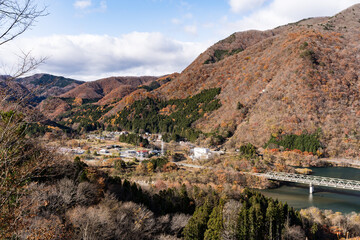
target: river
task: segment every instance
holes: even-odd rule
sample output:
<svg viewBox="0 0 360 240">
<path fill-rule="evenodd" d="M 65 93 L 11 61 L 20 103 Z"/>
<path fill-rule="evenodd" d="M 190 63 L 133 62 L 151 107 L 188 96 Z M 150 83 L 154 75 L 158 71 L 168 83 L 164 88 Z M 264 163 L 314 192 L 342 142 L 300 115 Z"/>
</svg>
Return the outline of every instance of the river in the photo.
<svg viewBox="0 0 360 240">
<path fill-rule="evenodd" d="M 351 211 L 360 212 L 360 191 L 340 190 L 340 189 L 321 187 L 315 186 L 315 192 L 311 196 L 309 193 L 309 186 L 301 184 L 287 184 L 287 183 L 276 189 L 272 189 L 260 190 L 264 195 L 287 203 L 297 209 L 306 208 L 313 206 L 322 209 L 330 209 L 336 212 L 350 213 Z M 312 175 L 355 180 L 360 180 L 360 169 L 339 167 L 330 167 L 328 168 L 311 168 L 313 172 Z"/>
</svg>

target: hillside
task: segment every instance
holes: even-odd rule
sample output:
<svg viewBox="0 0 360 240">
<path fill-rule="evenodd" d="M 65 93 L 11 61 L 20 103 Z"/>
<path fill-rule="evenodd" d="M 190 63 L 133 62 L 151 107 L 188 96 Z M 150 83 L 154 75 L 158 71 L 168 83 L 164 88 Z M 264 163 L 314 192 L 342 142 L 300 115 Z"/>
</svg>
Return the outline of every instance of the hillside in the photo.
<svg viewBox="0 0 360 240">
<path fill-rule="evenodd" d="M 84 83 L 83 81 L 74 80 L 74 79 L 65 78 L 61 76 L 56 76 L 48 74 L 36 74 L 31 76 L 17 79 L 17 81 L 25 87 L 30 91 L 40 97 L 58 96 L 65 93 L 78 86 Z"/>
<path fill-rule="evenodd" d="M 27 105 L 31 105 L 33 106 L 37 104 L 40 100 L 40 98 L 39 98 L 33 94 L 25 87 L 23 85 L 13 81 L 8 81 L 4 78 L 5 79 L 0 79 L 0 97 L 4 97 L 5 98 L 1 98 L 1 105 L 4 106 L 8 105 L 9 103 L 13 103 L 15 104 L 21 101 L 23 104 Z"/>
<path fill-rule="evenodd" d="M 60 96 L 60 97 L 65 98 L 70 98 L 93 99 L 100 99 L 106 97 L 104 100 L 106 103 L 108 100 L 112 101 L 117 99 L 121 99 L 125 95 L 134 90 L 140 85 L 142 85 L 150 81 L 153 81 L 157 79 L 156 77 L 151 77 L 145 76 L 143 77 L 113 77 L 102 79 L 96 81 L 88 82 Z"/>
<path fill-rule="evenodd" d="M 358 133 L 360 109 L 359 78 L 359 50 L 358 38 L 360 31 L 360 4 L 351 7 L 332 17 L 308 19 L 276 28 L 268 31 L 249 31 L 236 33 L 215 44 L 203 53 L 177 77 L 170 82 L 150 92 L 139 90 L 122 99 L 107 115 L 113 115 L 136 100 L 152 97 L 167 99 L 185 98 L 198 93 L 204 89 L 221 87 L 221 92 L 218 96 L 221 107 L 197 121 L 193 126 L 205 132 L 232 132 L 224 145 L 231 147 L 238 147 L 247 141 L 261 147 L 270 139 L 271 134 L 300 134 L 304 132 L 312 133 L 319 129 L 321 130 L 320 139 L 330 155 L 357 156 L 358 146 L 360 137 Z"/>
</svg>

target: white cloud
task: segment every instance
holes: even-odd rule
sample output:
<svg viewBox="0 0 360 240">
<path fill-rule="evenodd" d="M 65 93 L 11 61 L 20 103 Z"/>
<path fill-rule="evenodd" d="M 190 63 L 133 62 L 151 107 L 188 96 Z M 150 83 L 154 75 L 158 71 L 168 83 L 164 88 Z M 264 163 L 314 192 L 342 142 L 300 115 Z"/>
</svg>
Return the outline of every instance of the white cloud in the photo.
<svg viewBox="0 0 360 240">
<path fill-rule="evenodd" d="M 238 13 L 247 11 L 258 8 L 259 7 L 266 1 L 264 0 L 229 0 L 229 4 L 233 12 Z M 290 2 L 293 0 L 289 0 Z"/>
<path fill-rule="evenodd" d="M 184 18 L 187 19 L 192 19 L 193 17 L 194 16 L 190 13 L 188 13 L 184 15 Z"/>
<path fill-rule="evenodd" d="M 197 35 L 197 26 L 195 25 L 186 25 L 188 26 L 184 26 L 184 30 L 185 32 L 193 35 Z"/>
<path fill-rule="evenodd" d="M 182 42 L 170 39 L 159 33 L 134 32 L 120 37 L 113 37 L 105 35 L 79 35 L 73 36 L 57 35 L 46 37 L 16 40 L 12 43 L 7 45 L 7 50 L 3 49 L 0 53 L 3 57 L 5 55 L 10 57 L 2 60 L 5 65 L 10 66 L 16 62 L 14 55 L 20 45 L 22 50 L 27 51 L 31 50 L 35 57 L 49 56 L 49 60 L 37 69 L 37 72 L 43 72 L 71 77 L 83 80 L 92 80 L 115 75 L 119 76 L 130 75 L 161 75 L 177 71 L 181 71 L 197 57 L 202 52 L 208 47 L 208 43 L 204 44 L 198 43 Z"/>
<path fill-rule="evenodd" d="M 171 18 L 171 21 L 174 25 L 178 25 L 182 23 L 182 21 L 181 20 L 177 18 L 173 18 L 172 20 Z"/>
<path fill-rule="evenodd" d="M 327 16 L 332 16 L 358 2 L 358 0 L 341 0 L 343 1 L 335 0 L 273 0 L 268 2 L 265 4 L 261 3 L 261 7 L 254 9 L 247 15 L 242 16 L 238 21 L 231 21 L 227 19 L 222 29 L 218 30 L 224 35 L 230 34 L 237 31 L 242 31 L 251 29 L 264 30 L 269 29 L 292 22 L 295 22 L 302 19 L 310 17 Z M 232 11 L 241 11 L 245 9 L 243 4 L 251 0 L 230 0 L 231 8 Z M 265 2 L 256 0 L 255 3 Z"/>
<path fill-rule="evenodd" d="M 100 9 L 102 10 L 106 10 L 107 8 L 107 4 L 106 0 L 102 0 L 101 2 L 100 0 Z"/>
<path fill-rule="evenodd" d="M 82 14 L 87 13 L 85 14 L 100 12 L 105 12 L 107 9 L 107 0 L 94 0 L 96 1 L 88 0 L 79 0 L 74 3 L 74 7 L 77 9 L 81 10 L 81 11 Z"/>
<path fill-rule="evenodd" d="M 80 9 L 85 9 L 91 6 L 92 5 L 92 1 L 90 0 L 78 0 L 77 2 L 76 0 L 74 4 L 73 4 L 75 8 Z"/>
</svg>

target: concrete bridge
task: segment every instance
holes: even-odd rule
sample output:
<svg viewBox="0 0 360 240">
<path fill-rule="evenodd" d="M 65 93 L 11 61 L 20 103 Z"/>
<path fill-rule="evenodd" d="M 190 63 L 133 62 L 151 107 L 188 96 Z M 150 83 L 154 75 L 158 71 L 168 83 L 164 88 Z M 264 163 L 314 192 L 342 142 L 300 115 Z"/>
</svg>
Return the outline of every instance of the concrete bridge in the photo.
<svg viewBox="0 0 360 240">
<path fill-rule="evenodd" d="M 298 174 L 293 173 L 275 172 L 268 172 L 264 173 L 255 173 L 254 175 L 267 178 L 268 179 L 282 181 L 300 183 L 305 184 L 309 184 L 309 188 L 310 193 L 314 193 L 314 186 L 320 186 L 337 188 L 360 191 L 360 181 L 350 180 L 345 179 L 333 178 L 317 176 Z"/>
</svg>

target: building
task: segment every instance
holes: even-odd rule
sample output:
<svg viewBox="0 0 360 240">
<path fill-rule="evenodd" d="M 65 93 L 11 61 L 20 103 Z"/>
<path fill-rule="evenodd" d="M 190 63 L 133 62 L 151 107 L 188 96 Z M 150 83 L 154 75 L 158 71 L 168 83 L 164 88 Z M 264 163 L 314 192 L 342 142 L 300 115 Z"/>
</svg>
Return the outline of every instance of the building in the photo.
<svg viewBox="0 0 360 240">
<path fill-rule="evenodd" d="M 127 151 L 122 151 L 121 153 L 121 157 L 128 158 L 135 157 L 137 153 L 135 150 L 125 150 Z"/>
<path fill-rule="evenodd" d="M 148 157 L 149 153 L 148 151 L 144 150 L 139 150 L 141 151 L 137 151 L 136 156 L 141 158 L 145 158 Z"/>
<path fill-rule="evenodd" d="M 191 150 L 191 153 L 193 153 L 189 156 L 194 160 L 207 159 L 211 158 L 212 154 L 211 155 L 210 149 L 206 148 L 195 147 L 195 148 Z"/>
<path fill-rule="evenodd" d="M 100 153 L 98 154 L 107 155 L 111 153 L 106 149 L 102 149 L 98 152 Z"/>
</svg>

